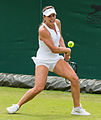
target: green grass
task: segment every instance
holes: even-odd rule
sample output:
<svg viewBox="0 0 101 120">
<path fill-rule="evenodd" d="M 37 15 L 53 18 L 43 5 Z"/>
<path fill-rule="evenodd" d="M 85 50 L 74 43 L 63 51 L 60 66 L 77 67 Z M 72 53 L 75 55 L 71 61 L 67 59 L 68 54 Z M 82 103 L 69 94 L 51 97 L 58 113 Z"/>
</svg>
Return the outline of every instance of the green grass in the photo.
<svg viewBox="0 0 101 120">
<path fill-rule="evenodd" d="M 1 87 L 0 88 L 0 120 L 82 120 L 101 120 L 101 95 L 91 94 L 81 94 L 81 102 L 84 108 L 87 108 L 85 109 L 93 115 L 89 116 L 75 116 L 70 114 L 73 106 L 73 102 L 72 100 L 71 93 L 70 92 L 54 91 L 47 91 L 45 90 L 39 94 L 39 95 L 35 97 L 36 98 L 27 103 L 23 106 L 21 108 L 16 114 L 8 114 L 6 110 L 6 107 L 11 106 L 11 104 L 17 103 L 18 101 L 28 89 L 19 88 Z"/>
</svg>

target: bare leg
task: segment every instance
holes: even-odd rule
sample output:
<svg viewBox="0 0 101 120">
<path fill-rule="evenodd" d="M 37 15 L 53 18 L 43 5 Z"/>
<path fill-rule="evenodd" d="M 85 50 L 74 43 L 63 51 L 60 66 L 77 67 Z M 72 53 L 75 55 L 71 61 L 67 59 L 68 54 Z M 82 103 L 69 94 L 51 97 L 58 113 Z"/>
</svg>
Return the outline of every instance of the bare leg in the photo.
<svg viewBox="0 0 101 120">
<path fill-rule="evenodd" d="M 44 66 L 41 65 L 37 67 L 35 71 L 35 87 L 26 92 L 19 102 L 18 103 L 18 104 L 20 107 L 25 103 L 32 99 L 39 93 L 44 89 L 46 83 L 48 72 L 48 68 Z"/>
<path fill-rule="evenodd" d="M 59 75 L 60 76 L 65 78 L 71 81 L 71 89 L 74 105 L 74 107 L 76 107 L 80 106 L 80 93 L 79 80 L 76 74 L 69 64 L 65 61 L 62 59 L 63 60 L 59 60 L 55 67 L 53 72 Z"/>
</svg>

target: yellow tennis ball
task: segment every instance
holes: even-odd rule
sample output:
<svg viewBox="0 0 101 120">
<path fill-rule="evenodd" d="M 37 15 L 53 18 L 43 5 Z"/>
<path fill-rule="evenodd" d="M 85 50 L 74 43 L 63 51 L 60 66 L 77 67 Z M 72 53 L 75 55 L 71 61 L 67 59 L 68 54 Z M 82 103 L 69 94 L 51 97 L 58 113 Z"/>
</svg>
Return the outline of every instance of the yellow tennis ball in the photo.
<svg viewBox="0 0 101 120">
<path fill-rule="evenodd" d="M 68 43 L 68 47 L 72 47 L 70 48 L 74 47 L 74 42 L 73 41 L 69 41 Z"/>
</svg>

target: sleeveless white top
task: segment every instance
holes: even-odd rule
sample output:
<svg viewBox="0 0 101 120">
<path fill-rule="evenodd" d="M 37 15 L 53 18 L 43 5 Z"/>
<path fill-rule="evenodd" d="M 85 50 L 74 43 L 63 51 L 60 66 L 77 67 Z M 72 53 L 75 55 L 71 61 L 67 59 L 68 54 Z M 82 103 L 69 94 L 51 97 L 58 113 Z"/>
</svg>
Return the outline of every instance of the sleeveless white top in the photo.
<svg viewBox="0 0 101 120">
<path fill-rule="evenodd" d="M 53 62 L 61 58 L 62 60 L 63 58 L 63 56 L 60 56 L 60 55 L 56 53 L 52 53 L 52 52 L 46 44 L 41 40 L 39 40 L 39 49 L 38 49 L 36 57 L 32 57 L 32 58 L 36 64 L 37 59 L 38 60 L 42 60 L 43 62 L 43 60 L 47 62 L 48 63 Z M 56 31 L 56 33 L 53 29 L 49 28 L 44 22 L 43 24 L 49 32 L 54 43 L 54 45 L 58 47 L 59 45 L 60 37 L 61 37 L 59 29 L 55 21 L 54 23 Z"/>
</svg>

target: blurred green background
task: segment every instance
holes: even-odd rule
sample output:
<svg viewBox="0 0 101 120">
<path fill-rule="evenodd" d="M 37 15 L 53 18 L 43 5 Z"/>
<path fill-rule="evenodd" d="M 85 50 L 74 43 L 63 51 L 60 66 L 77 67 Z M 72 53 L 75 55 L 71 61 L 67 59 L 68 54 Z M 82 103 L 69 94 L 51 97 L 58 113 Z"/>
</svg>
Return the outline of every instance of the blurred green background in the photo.
<svg viewBox="0 0 101 120">
<path fill-rule="evenodd" d="M 0 72 L 5 73 L 27 74 L 34 74 L 34 69 L 35 65 L 31 59 L 32 56 L 35 56 L 38 48 L 38 28 L 40 25 L 42 20 L 42 16 L 41 12 L 42 8 L 49 5 L 53 5 L 55 7 L 57 14 L 57 18 L 61 20 L 62 28 L 62 34 L 66 44 L 67 44 L 68 41 L 72 40 L 75 42 L 75 46 L 72 50 L 71 61 L 75 61 L 77 63 L 78 67 L 78 74 L 79 78 L 94 79 L 101 79 L 101 74 L 100 76 L 101 70 L 101 39 L 101 10 L 100 12 L 101 6 L 101 2 L 98 1 L 100 0 L 87 0 L 83 1 L 79 0 L 74 1 L 74 0 L 65 1 L 61 0 L 54 0 L 50 1 L 46 0 L 12 0 L 6 1 L 8 0 L 2 0 L 4 1 L 0 1 L 0 53 Z M 91 12 L 95 11 L 98 10 L 96 13 L 90 14 Z M 53 73 L 49 73 L 49 75 L 54 75 Z M 92 5 L 96 7 L 92 8 Z"/>
</svg>

